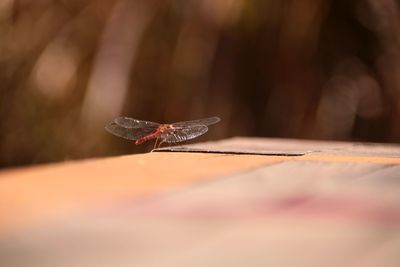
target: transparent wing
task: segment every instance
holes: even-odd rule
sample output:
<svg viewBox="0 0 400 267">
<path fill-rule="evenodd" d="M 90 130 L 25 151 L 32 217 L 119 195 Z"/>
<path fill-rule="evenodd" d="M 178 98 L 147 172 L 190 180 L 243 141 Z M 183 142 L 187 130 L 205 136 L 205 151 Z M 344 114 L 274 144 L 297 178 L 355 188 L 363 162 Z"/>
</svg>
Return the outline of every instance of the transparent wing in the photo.
<svg viewBox="0 0 400 267">
<path fill-rule="evenodd" d="M 112 134 L 129 140 L 136 140 L 142 137 L 149 135 L 153 133 L 157 130 L 158 126 L 150 126 L 139 128 L 127 128 L 118 124 L 114 122 L 112 122 L 107 125 L 106 125 L 105 129 Z"/>
<path fill-rule="evenodd" d="M 125 128 L 134 128 L 153 127 L 157 127 L 161 124 L 157 123 L 148 121 L 144 121 L 135 119 L 128 117 L 118 117 L 114 119 L 114 121 L 116 124 Z"/>
<path fill-rule="evenodd" d="M 189 125 L 191 126 L 179 127 L 174 129 L 160 136 L 163 142 L 172 143 L 176 143 L 185 141 L 193 139 L 201 135 L 202 135 L 208 131 L 208 127 L 204 125 Z"/>
<path fill-rule="evenodd" d="M 210 117 L 208 118 L 200 119 L 198 120 L 186 121 L 174 123 L 173 122 L 172 126 L 177 127 L 187 126 L 196 125 L 203 125 L 208 126 L 217 123 L 221 120 L 219 117 Z"/>
</svg>

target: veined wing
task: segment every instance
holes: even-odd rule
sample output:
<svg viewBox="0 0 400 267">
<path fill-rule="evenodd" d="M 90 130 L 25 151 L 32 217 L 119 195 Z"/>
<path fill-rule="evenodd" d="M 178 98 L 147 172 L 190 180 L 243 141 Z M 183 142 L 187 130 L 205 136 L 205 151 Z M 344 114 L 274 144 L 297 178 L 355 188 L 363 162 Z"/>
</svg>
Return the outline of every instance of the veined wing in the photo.
<svg viewBox="0 0 400 267">
<path fill-rule="evenodd" d="M 203 125 L 208 126 L 217 123 L 221 120 L 219 117 L 210 117 L 208 118 L 200 119 L 198 120 L 186 121 L 174 123 L 173 122 L 172 126 L 177 127 L 183 127 L 195 125 Z"/>
<path fill-rule="evenodd" d="M 112 134 L 129 140 L 136 140 L 142 137 L 149 135 L 153 133 L 157 130 L 158 126 L 148 126 L 140 128 L 128 128 L 120 125 L 115 122 L 112 122 L 107 125 L 106 125 L 105 129 Z"/>
<path fill-rule="evenodd" d="M 155 127 L 157 128 L 160 124 L 155 122 L 145 121 L 135 119 L 128 117 L 118 117 L 114 119 L 114 123 L 125 128 L 136 128 L 151 127 Z"/>
<path fill-rule="evenodd" d="M 161 136 L 162 140 L 163 141 L 169 143 L 176 143 L 185 141 L 193 139 L 201 135 L 202 135 L 208 131 L 208 127 L 204 125 L 187 125 L 184 127 L 179 127 L 174 129 L 169 132 L 168 132 Z M 175 123 L 174 126 L 175 128 Z"/>
</svg>

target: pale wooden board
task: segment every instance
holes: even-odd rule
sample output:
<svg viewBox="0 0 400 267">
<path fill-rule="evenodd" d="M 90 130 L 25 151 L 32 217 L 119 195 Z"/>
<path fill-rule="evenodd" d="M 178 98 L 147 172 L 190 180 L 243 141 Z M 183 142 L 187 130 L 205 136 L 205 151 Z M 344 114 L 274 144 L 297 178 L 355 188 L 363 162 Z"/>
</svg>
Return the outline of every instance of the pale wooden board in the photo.
<svg viewBox="0 0 400 267">
<path fill-rule="evenodd" d="M 189 266 L 400 266 L 399 250 L 400 244 L 400 159 L 396 145 L 302 141 L 281 139 L 237 138 L 210 144 L 188 145 L 198 152 L 202 149 L 229 154 L 197 153 L 154 153 L 52 165 L 0 172 L 0 259 L 8 266 Z M 237 155 L 236 151 L 241 151 L 252 155 Z"/>
<path fill-rule="evenodd" d="M 0 233 L 20 226 L 26 226 L 72 212 L 93 205 L 115 199 L 134 196 L 138 197 L 204 180 L 213 179 L 222 175 L 232 174 L 259 166 L 286 160 L 284 157 L 240 156 L 203 154 L 171 153 L 148 153 L 144 154 L 101 159 L 96 159 L 77 162 L 70 162 L 4 171 L 0 172 Z"/>
<path fill-rule="evenodd" d="M 393 174 L 398 166 L 360 162 L 303 161 L 293 157 L 292 160 L 264 166 L 255 167 L 243 172 L 189 185 L 185 188 L 159 193 L 147 199 L 116 202 L 112 205 L 94 212 L 82 214 L 46 227 L 20 233 L 0 240 L 0 249 L 3 253 L 2 257 L 9 266 L 93 266 L 297 266 L 399 266 L 398 250 L 400 243 L 400 190 Z M 391 180 L 370 179 L 374 176 L 383 177 L 388 174 Z M 24 258 L 19 257 L 19 251 L 31 251 Z"/>
</svg>

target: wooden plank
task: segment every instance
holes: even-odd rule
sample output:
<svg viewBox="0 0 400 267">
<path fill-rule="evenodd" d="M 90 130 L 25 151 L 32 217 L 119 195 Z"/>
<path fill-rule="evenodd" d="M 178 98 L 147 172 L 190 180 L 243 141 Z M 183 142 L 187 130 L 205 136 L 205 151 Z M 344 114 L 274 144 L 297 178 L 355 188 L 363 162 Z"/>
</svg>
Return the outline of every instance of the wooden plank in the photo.
<svg viewBox="0 0 400 267">
<path fill-rule="evenodd" d="M 192 150 L 196 153 L 163 152 L 52 165 L 0 172 L 0 258 L 6 266 L 144 266 L 308 266 L 399 266 L 398 251 L 400 240 L 400 159 L 398 145 L 322 142 L 276 139 L 236 138 L 219 142 L 184 146 L 185 151 Z M 198 153 L 202 149 L 219 154 Z M 237 155 L 241 151 L 250 155 Z"/>
<path fill-rule="evenodd" d="M 262 165 L 275 163 L 286 159 L 281 157 L 241 156 L 198 154 L 174 153 L 150 153 L 146 154 L 102 159 L 89 160 L 80 162 L 72 162 L 12 170 L 0 172 L 0 232 L 19 225 L 29 225 L 37 221 L 44 221 L 49 218 L 60 216 L 78 209 L 111 199 L 122 198 L 126 196 L 140 196 L 192 183 L 238 172 Z"/>
<path fill-rule="evenodd" d="M 364 181 L 364 177 L 390 170 L 391 166 L 356 162 L 303 161 L 296 158 L 288 161 L 254 167 L 240 173 L 228 175 L 198 183 L 138 201 L 121 200 L 99 211 L 77 215 L 72 220 L 64 221 L 45 227 L 11 236 L 0 241 L 4 261 L 11 266 L 41 266 L 46 263 L 50 266 L 187 266 L 244 266 L 251 263 L 251 266 L 365 266 L 398 266 L 398 254 L 400 215 L 399 187 L 377 181 Z M 28 250 L 32 252 L 33 257 L 23 258 L 10 256 Z"/>
</svg>

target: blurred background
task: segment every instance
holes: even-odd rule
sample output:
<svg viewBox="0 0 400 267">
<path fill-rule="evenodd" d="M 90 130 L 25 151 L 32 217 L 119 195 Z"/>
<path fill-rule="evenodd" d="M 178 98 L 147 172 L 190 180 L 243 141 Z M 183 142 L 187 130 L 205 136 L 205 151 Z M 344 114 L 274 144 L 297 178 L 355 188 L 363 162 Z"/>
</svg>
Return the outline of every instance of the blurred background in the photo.
<svg viewBox="0 0 400 267">
<path fill-rule="evenodd" d="M 5 167 L 148 151 L 154 144 L 136 146 L 131 142 L 112 136 L 104 130 L 105 124 L 120 115 L 158 122 L 173 122 L 213 116 L 221 116 L 222 122 L 212 127 L 200 141 L 239 136 L 251 136 L 382 142 L 400 142 L 400 27 L 399 2 L 395 0 L 279 0 L 49 0 L 0 0 L 0 166 Z"/>
</svg>

